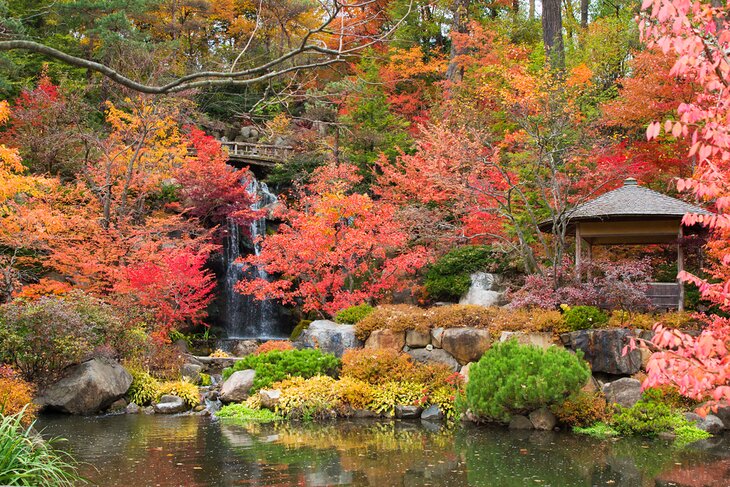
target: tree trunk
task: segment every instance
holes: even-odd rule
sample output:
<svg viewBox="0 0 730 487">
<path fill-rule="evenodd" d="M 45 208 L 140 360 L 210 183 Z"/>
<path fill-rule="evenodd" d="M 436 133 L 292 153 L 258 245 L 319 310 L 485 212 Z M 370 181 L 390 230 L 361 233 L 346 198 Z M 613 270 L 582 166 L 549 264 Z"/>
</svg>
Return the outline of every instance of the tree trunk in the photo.
<svg viewBox="0 0 730 487">
<path fill-rule="evenodd" d="M 519 7 L 520 3 L 519 0 L 512 0 L 512 10 L 515 14 L 519 13 Z"/>
<path fill-rule="evenodd" d="M 535 16 L 535 0 L 529 0 L 529 5 L 528 18 L 530 21 L 534 20 Z"/>
<path fill-rule="evenodd" d="M 468 10 L 471 0 L 454 0 L 452 7 L 452 14 L 453 14 L 451 30 L 452 33 L 468 33 Z M 463 68 L 458 65 L 456 59 L 459 55 L 463 54 L 463 50 L 456 47 L 452 36 L 449 65 L 446 72 L 446 78 L 452 82 L 460 82 L 463 76 Z"/>
<path fill-rule="evenodd" d="M 581 17 L 580 22 L 581 28 L 586 29 L 588 25 L 588 16 L 589 4 L 589 0 L 581 0 L 580 9 L 580 15 Z"/>
<path fill-rule="evenodd" d="M 561 3 L 560 0 L 542 0 L 542 16 L 543 38 L 546 53 L 546 57 L 551 67 L 561 69 L 564 67 L 564 49 L 562 33 L 563 28 L 562 21 Z"/>
</svg>

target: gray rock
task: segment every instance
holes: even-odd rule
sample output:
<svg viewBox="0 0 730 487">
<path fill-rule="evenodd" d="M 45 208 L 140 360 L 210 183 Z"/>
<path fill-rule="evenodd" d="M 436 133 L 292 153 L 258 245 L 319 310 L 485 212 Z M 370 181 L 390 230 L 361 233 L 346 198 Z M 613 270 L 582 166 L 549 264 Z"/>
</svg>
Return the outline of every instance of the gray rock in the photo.
<svg viewBox="0 0 730 487">
<path fill-rule="evenodd" d="M 210 390 L 206 395 L 206 399 L 207 399 L 211 401 L 217 401 L 219 397 L 219 391 L 217 390 Z"/>
<path fill-rule="evenodd" d="M 697 424 L 698 428 L 711 434 L 715 435 L 721 433 L 725 429 L 723 423 L 721 419 L 714 415 L 709 414 Z"/>
<path fill-rule="evenodd" d="M 475 362 L 471 362 L 461 367 L 459 373 L 462 377 L 465 385 L 466 384 L 467 384 L 469 380 L 469 375 L 470 369 L 474 363 Z"/>
<path fill-rule="evenodd" d="M 533 345 L 541 348 L 546 349 L 554 345 L 553 340 L 553 336 L 551 333 L 535 332 L 517 332 L 503 331 L 500 336 L 499 342 L 505 342 L 511 339 L 515 340 L 519 343 L 525 345 Z"/>
<path fill-rule="evenodd" d="M 281 391 L 277 389 L 263 389 L 259 391 L 259 397 L 262 407 L 269 409 L 274 409 L 278 405 L 281 395 Z"/>
<path fill-rule="evenodd" d="M 719 405 L 715 414 L 723 423 L 726 430 L 730 430 L 730 402 L 722 401 Z"/>
<path fill-rule="evenodd" d="M 688 412 L 684 413 L 684 418 L 688 421 L 692 423 L 699 424 L 703 419 L 701 416 L 695 413 L 691 412 Z"/>
<path fill-rule="evenodd" d="M 126 410 L 127 414 L 137 414 L 141 412 L 141 408 L 136 403 L 132 402 L 127 405 Z"/>
<path fill-rule="evenodd" d="M 377 416 L 376 413 L 370 410 L 366 409 L 353 409 L 351 415 L 353 418 L 360 419 L 369 418 L 373 418 Z"/>
<path fill-rule="evenodd" d="M 676 435 L 674 432 L 668 431 L 663 431 L 658 434 L 658 438 L 661 440 L 668 441 L 673 441 L 676 439 Z"/>
<path fill-rule="evenodd" d="M 450 328 L 444 331 L 441 344 L 443 349 L 451 354 L 461 365 L 465 365 L 466 363 L 478 361 L 491 344 L 491 337 L 489 331 L 484 329 L 470 328 Z"/>
<path fill-rule="evenodd" d="M 118 412 L 123 411 L 127 408 L 127 403 L 125 399 L 121 398 L 111 404 L 108 409 L 109 412 Z"/>
<path fill-rule="evenodd" d="M 438 348 L 442 348 L 442 339 L 445 329 L 441 327 L 432 328 L 430 333 L 431 337 L 431 343 L 434 347 Z"/>
<path fill-rule="evenodd" d="M 395 414 L 396 418 L 403 419 L 415 419 L 420 418 L 421 412 L 421 408 L 417 406 L 409 406 L 397 405 L 395 408 Z"/>
<path fill-rule="evenodd" d="M 152 406 L 148 406 L 142 409 L 142 413 L 146 414 L 147 415 L 151 415 L 155 413 L 154 407 Z"/>
<path fill-rule="evenodd" d="M 173 395 L 163 395 L 158 402 L 153 405 L 155 414 L 177 414 L 188 410 L 188 406 L 183 399 Z"/>
<path fill-rule="evenodd" d="M 561 339 L 564 345 L 573 350 L 583 350 L 585 359 L 590 363 L 593 373 L 600 372 L 621 375 L 632 375 L 640 370 L 642 363 L 641 351 L 637 348 L 624 356 L 623 349 L 629 343 L 629 339 L 633 334 L 630 330 L 619 328 L 615 329 L 595 330 L 584 330 L 562 334 Z"/>
<path fill-rule="evenodd" d="M 245 401 L 248 397 L 248 393 L 252 386 L 255 376 L 255 371 L 251 369 L 240 371 L 236 371 L 222 384 L 219 396 L 222 403 L 239 402 Z"/>
<path fill-rule="evenodd" d="M 413 348 L 423 348 L 430 344 L 431 336 L 430 338 L 430 333 L 423 333 L 416 330 L 408 330 L 406 333 L 406 346 Z"/>
<path fill-rule="evenodd" d="M 443 349 L 437 348 L 432 350 L 422 349 L 414 349 L 407 352 L 414 361 L 427 364 L 432 363 L 441 363 L 447 365 L 455 372 L 459 370 L 459 364 L 455 358 Z"/>
<path fill-rule="evenodd" d="M 529 414 L 529 421 L 533 424 L 534 428 L 538 430 L 549 431 L 555 427 L 557 420 L 555 416 L 549 409 L 545 408 L 541 408 L 534 411 Z"/>
<path fill-rule="evenodd" d="M 308 348 L 315 348 L 335 355 L 340 358 L 346 349 L 355 348 L 361 348 L 364 343 L 355 336 L 353 325 L 338 324 L 328 320 L 318 320 L 311 323 L 307 329 L 303 331 L 300 335 L 294 342 L 294 346 L 299 349 Z"/>
<path fill-rule="evenodd" d="M 604 384 L 602 388 L 602 391 L 606 397 L 607 402 L 610 404 L 614 403 L 624 407 L 630 407 L 637 403 L 641 397 L 641 382 L 635 379 L 629 378 L 623 378 L 618 380 Z"/>
<path fill-rule="evenodd" d="M 424 410 L 421 414 L 421 419 L 425 421 L 438 421 L 442 420 L 444 416 L 438 406 L 434 405 L 430 405 L 429 407 Z"/>
<path fill-rule="evenodd" d="M 509 423 L 508 428 L 514 430 L 530 430 L 534 429 L 533 423 L 531 422 L 529 418 L 523 415 L 516 415 L 511 418 Z"/>
<path fill-rule="evenodd" d="M 43 408 L 50 409 L 72 414 L 92 414 L 104 410 L 117 400 L 123 397 L 131 385 L 132 377 L 121 365 L 114 361 L 106 358 L 96 358 L 71 367 L 62 379 L 46 388 L 43 392 L 34 402 Z"/>
<path fill-rule="evenodd" d="M 502 299 L 504 293 L 498 289 L 498 276 L 494 274 L 483 272 L 476 272 L 470 275 L 471 284 L 467 293 L 460 299 L 459 304 L 465 304 L 478 305 L 487 307 L 492 306 L 497 306 Z"/>
<path fill-rule="evenodd" d="M 204 368 L 200 365 L 189 363 L 185 363 L 181 368 L 181 373 L 182 377 L 188 379 L 194 383 L 198 383 L 200 380 L 200 374 Z"/>
<path fill-rule="evenodd" d="M 237 357 L 244 357 L 249 355 L 255 352 L 259 345 L 258 340 L 239 340 L 235 342 L 232 348 L 232 353 Z"/>
</svg>

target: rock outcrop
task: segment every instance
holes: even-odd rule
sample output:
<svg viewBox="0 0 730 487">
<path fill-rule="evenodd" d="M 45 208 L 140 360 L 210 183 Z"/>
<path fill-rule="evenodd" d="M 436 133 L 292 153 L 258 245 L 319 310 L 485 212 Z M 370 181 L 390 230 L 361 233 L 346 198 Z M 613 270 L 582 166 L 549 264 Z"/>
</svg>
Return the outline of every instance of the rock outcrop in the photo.
<svg viewBox="0 0 730 487">
<path fill-rule="evenodd" d="M 420 349 L 412 349 L 407 352 L 412 358 L 415 361 L 421 363 L 439 363 L 448 365 L 454 372 L 458 371 L 460 366 L 456 359 L 447 352 L 442 349 L 435 348 L 430 350 L 424 348 Z"/>
<path fill-rule="evenodd" d="M 132 382 L 132 376 L 119 364 L 112 360 L 104 358 L 96 358 L 71 367 L 66 373 L 62 379 L 46 388 L 43 392 L 35 401 L 40 407 L 67 413 L 83 415 L 92 414 L 102 411 L 124 396 Z"/>
<path fill-rule="evenodd" d="M 388 329 L 380 329 L 372 332 L 365 343 L 364 349 L 391 349 L 400 352 L 406 344 L 406 339 L 405 332 L 401 331 L 395 331 Z"/>
<path fill-rule="evenodd" d="M 311 323 L 307 329 L 303 330 L 299 337 L 294 342 L 294 346 L 299 349 L 306 348 L 314 348 L 341 357 L 346 349 L 355 348 L 361 348 L 364 344 L 355 336 L 354 325 L 338 324 L 328 320 L 318 320 Z"/>
<path fill-rule="evenodd" d="M 641 397 L 641 382 L 635 379 L 629 378 L 624 378 L 604 384 L 602 390 L 606 397 L 608 404 L 618 404 L 624 407 L 630 407 L 637 403 Z"/>
<path fill-rule="evenodd" d="M 241 402 L 247 399 L 255 377 L 255 371 L 251 369 L 239 371 L 234 372 L 222 385 L 219 396 L 220 401 L 224 403 L 237 402 Z"/>
<path fill-rule="evenodd" d="M 489 331 L 484 329 L 470 328 L 449 328 L 444 331 L 441 342 L 443 350 L 449 353 L 462 365 L 472 362 L 478 361 L 486 350 L 488 350 L 491 344 L 491 339 Z"/>
<path fill-rule="evenodd" d="M 630 330 L 621 328 L 614 329 L 584 330 L 561 334 L 561 339 L 564 345 L 570 349 L 583 351 L 585 359 L 589 362 L 594 373 L 599 372 L 618 375 L 632 375 L 640 370 L 642 363 L 641 351 L 637 348 L 627 354 L 623 353 L 624 347 L 629 343 L 630 337 L 634 335 Z"/>
</svg>

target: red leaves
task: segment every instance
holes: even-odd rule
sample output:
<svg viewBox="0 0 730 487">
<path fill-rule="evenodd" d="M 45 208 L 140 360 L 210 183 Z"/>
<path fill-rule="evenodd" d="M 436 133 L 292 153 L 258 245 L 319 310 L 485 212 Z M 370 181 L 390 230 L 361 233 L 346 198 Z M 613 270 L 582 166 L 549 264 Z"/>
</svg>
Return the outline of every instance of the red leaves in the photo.
<svg viewBox="0 0 730 487">
<path fill-rule="evenodd" d="M 240 292 L 253 295 L 258 299 L 275 298 L 286 304 L 300 303 L 305 311 L 319 311 L 332 314 L 341 309 L 359 303 L 405 285 L 404 279 L 413 274 L 428 261 L 428 253 L 420 247 L 409 247 L 409 233 L 395 217 L 395 207 L 389 203 L 352 191 L 360 179 L 355 167 L 343 164 L 325 166 L 316 171 L 310 184 L 299 192 L 296 206 L 280 208 L 278 216 L 284 221 L 277 233 L 262 239 L 260 255 L 247 258 L 247 264 L 261 266 L 268 274 L 280 276 L 272 282 L 260 278 L 244 280 L 237 285 Z"/>
<path fill-rule="evenodd" d="M 189 128 L 188 142 L 195 150 L 195 156 L 188 158 L 176 174 L 176 179 L 182 185 L 181 192 L 189 214 L 213 224 L 222 224 L 229 218 L 244 227 L 259 216 L 251 207 L 253 201 L 252 197 L 246 190 L 247 182 L 250 176 L 247 168 L 236 170 L 226 164 L 227 157 L 218 141 L 197 128 Z"/>
<path fill-rule="evenodd" d="M 128 266 L 122 272 L 123 279 L 115 287 L 116 292 L 131 295 L 136 303 L 145 308 L 151 310 L 161 330 L 166 331 L 181 324 L 199 324 L 206 308 L 212 298 L 211 292 L 215 285 L 213 274 L 204 268 L 210 249 L 204 249 L 195 253 L 189 248 L 165 250 L 152 259 Z"/>
</svg>

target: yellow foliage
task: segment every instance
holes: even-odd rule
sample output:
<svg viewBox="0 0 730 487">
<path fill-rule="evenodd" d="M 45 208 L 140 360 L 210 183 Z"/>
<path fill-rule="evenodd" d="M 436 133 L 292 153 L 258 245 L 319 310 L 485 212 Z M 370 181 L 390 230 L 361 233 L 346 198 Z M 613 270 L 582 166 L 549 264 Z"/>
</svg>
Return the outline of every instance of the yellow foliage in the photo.
<svg viewBox="0 0 730 487">
<path fill-rule="evenodd" d="M 37 407 L 32 402 L 34 392 L 35 388 L 28 382 L 18 377 L 0 375 L 0 414 L 8 416 L 16 414 L 26 408 L 26 412 L 22 421 L 29 423 L 33 420 Z M 2 373 L 2 369 L 0 369 L 0 374 Z"/>
<path fill-rule="evenodd" d="M 158 391 L 158 398 L 164 395 L 174 395 L 184 400 L 190 407 L 194 407 L 200 403 L 200 396 L 198 387 L 190 382 L 184 381 L 173 381 L 171 382 L 165 382 L 160 385 Z"/>
</svg>

